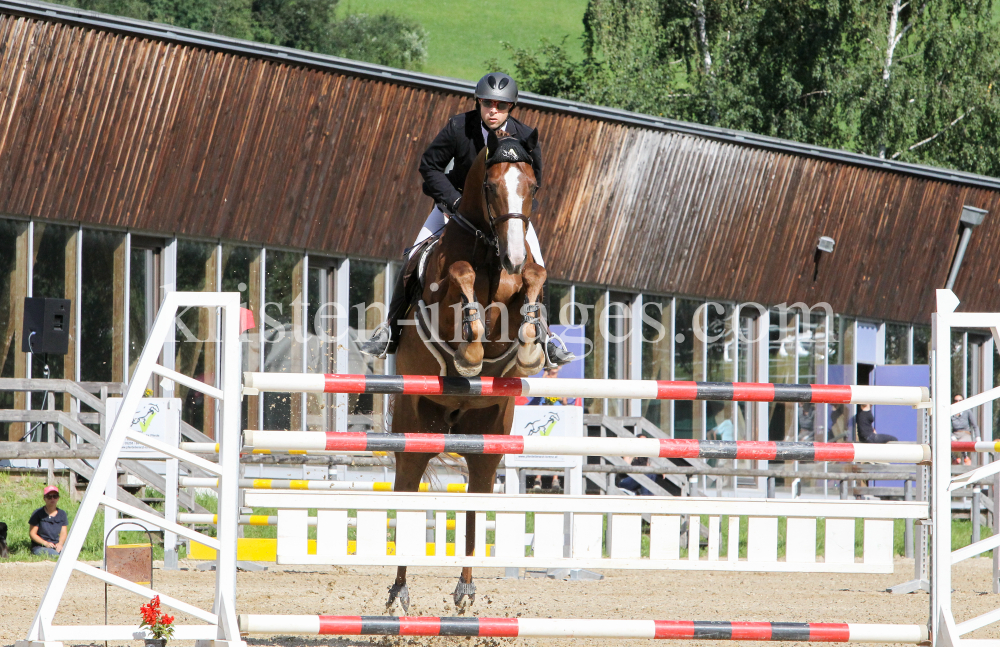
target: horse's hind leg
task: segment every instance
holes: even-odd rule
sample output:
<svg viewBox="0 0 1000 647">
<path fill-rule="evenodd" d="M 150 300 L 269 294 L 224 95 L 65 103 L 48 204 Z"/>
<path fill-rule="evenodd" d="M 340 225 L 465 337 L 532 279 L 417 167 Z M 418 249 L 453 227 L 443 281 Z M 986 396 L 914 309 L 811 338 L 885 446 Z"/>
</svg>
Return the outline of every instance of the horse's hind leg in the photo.
<svg viewBox="0 0 1000 647">
<path fill-rule="evenodd" d="M 401 452 L 395 454 L 396 462 L 396 474 L 393 492 L 418 492 L 420 481 L 429 461 L 434 454 L 418 454 Z M 394 602 L 398 600 L 404 612 L 408 612 L 410 599 L 406 581 L 406 566 L 398 566 L 397 575 L 393 584 L 389 589 L 389 595 L 386 605 L 387 609 L 391 608 Z"/>
</svg>

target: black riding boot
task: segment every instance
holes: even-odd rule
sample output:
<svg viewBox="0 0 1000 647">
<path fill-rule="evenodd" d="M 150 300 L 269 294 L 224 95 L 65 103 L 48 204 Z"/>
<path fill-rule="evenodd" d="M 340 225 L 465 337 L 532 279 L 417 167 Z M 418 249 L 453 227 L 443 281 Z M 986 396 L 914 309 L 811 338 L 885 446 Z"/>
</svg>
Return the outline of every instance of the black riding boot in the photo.
<svg viewBox="0 0 1000 647">
<path fill-rule="evenodd" d="M 399 322 L 405 315 L 414 296 L 417 282 L 412 280 L 415 268 L 411 267 L 411 263 L 407 262 L 397 273 L 391 301 L 388 307 L 387 320 L 376 328 L 369 340 L 360 344 L 359 349 L 362 353 L 375 356 L 379 358 L 384 358 L 389 354 L 395 353 L 398 346 L 402 328 Z"/>
</svg>

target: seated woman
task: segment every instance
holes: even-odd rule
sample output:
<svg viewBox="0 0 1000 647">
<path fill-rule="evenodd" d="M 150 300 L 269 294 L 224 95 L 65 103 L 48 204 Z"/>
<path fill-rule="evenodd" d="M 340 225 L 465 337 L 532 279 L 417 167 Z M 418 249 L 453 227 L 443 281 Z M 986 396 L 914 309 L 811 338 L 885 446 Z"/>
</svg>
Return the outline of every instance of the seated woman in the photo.
<svg viewBox="0 0 1000 647">
<path fill-rule="evenodd" d="M 68 520 L 65 511 L 58 508 L 59 492 L 58 488 L 54 486 L 48 486 L 43 490 L 44 506 L 35 510 L 28 520 L 29 528 L 29 535 L 32 543 L 31 550 L 32 554 L 58 556 L 61 552 L 65 543 L 67 535 Z"/>
</svg>

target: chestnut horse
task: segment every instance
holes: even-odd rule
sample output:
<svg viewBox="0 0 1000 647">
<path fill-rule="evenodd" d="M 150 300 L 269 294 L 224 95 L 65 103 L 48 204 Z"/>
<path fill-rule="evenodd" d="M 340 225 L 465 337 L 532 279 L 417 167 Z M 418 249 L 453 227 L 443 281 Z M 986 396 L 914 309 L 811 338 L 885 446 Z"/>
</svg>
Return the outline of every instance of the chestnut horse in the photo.
<svg viewBox="0 0 1000 647">
<path fill-rule="evenodd" d="M 492 135 L 468 173 L 459 214 L 448 221 L 440 240 L 427 262 L 421 302 L 412 307 L 397 351 L 396 370 L 400 375 L 427 375 L 521 377 L 536 374 L 545 364 L 543 323 L 539 317 L 539 299 L 546 276 L 544 268 L 534 262 L 525 241 L 536 185 L 530 155 L 516 139 L 500 132 L 500 140 Z M 427 396 L 397 395 L 394 403 L 392 433 L 483 434 L 509 435 L 513 423 L 514 397 Z M 415 492 L 433 453 L 396 453 L 395 492 Z M 469 473 L 468 492 L 491 493 L 501 455 L 463 454 Z M 453 596 L 456 606 L 463 607 L 476 599 L 471 568 L 463 568 Z M 409 606 L 405 566 L 401 566 L 389 591 L 388 608 L 398 599 L 405 613 Z M 465 555 L 473 554 L 475 538 L 475 514 L 467 514 Z"/>
</svg>

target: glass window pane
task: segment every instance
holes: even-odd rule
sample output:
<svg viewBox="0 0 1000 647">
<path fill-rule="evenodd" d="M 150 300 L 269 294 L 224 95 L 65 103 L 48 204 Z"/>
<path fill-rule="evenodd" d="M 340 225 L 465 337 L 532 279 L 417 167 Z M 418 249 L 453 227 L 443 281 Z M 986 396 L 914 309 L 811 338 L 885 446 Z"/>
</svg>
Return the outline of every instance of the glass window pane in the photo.
<svg viewBox="0 0 1000 647">
<path fill-rule="evenodd" d="M 338 346 L 336 336 L 338 328 L 336 318 L 340 312 L 333 298 L 336 272 L 336 263 L 328 259 L 316 259 L 310 257 L 308 292 L 309 296 L 307 327 L 309 332 L 307 360 L 309 373 L 336 373 L 336 355 Z M 336 428 L 336 394 L 322 394 L 312 393 L 307 395 L 307 430 L 328 430 Z"/>
<path fill-rule="evenodd" d="M 670 298 L 644 295 L 641 332 L 642 350 L 642 378 L 654 380 L 671 380 L 671 372 L 671 302 Z M 642 416 L 670 435 L 670 401 L 662 400 L 642 400 Z"/>
<path fill-rule="evenodd" d="M 929 326 L 913 326 L 913 364 L 929 364 L 929 360 L 931 329 Z"/>
<path fill-rule="evenodd" d="M 76 296 L 72 287 L 68 295 L 66 291 L 66 252 L 76 228 L 35 222 L 33 236 L 34 242 L 32 280 L 32 296 L 47 298 L 68 298 L 75 303 Z M 32 361 L 32 377 L 39 378 L 44 377 L 44 365 L 48 364 L 51 378 L 76 377 L 64 375 L 65 359 L 63 355 L 50 355 L 46 358 L 39 358 Z M 34 406 L 43 406 L 39 395 L 39 399 Z M 60 396 L 56 404 L 56 408 L 61 408 Z M 71 272 L 76 268 L 70 268 Z"/>
<path fill-rule="evenodd" d="M 124 235 L 116 232 L 86 230 L 82 232 L 81 323 L 80 351 L 81 355 L 80 373 L 82 381 L 113 381 L 116 374 L 113 364 L 115 293 L 115 253 L 124 242 Z"/>
<path fill-rule="evenodd" d="M 898 324 L 888 323 L 885 329 L 885 358 L 886 364 L 892 365 L 897 364 L 907 364 L 909 361 L 909 326 L 904 324 Z"/>
<path fill-rule="evenodd" d="M 769 359 L 769 382 L 787 384 L 797 382 L 796 370 L 798 349 L 796 334 L 798 315 L 792 311 L 770 312 L 769 341 L 768 349 Z M 795 408 L 787 403 L 770 403 L 768 409 L 769 413 L 768 434 L 769 440 L 794 440 L 795 418 L 796 413 Z"/>
<path fill-rule="evenodd" d="M 706 309 L 707 380 L 714 382 L 731 382 L 735 380 L 736 362 L 736 336 L 732 327 L 735 308 L 730 304 L 709 303 Z"/>
<path fill-rule="evenodd" d="M 968 395 L 965 392 L 965 384 L 966 372 L 964 347 L 965 349 L 965 334 L 961 332 L 957 332 L 953 330 L 951 334 L 951 359 L 952 377 L 951 379 L 952 393 L 947 396 L 950 400 L 954 394 Z"/>
<path fill-rule="evenodd" d="M 301 372 L 301 331 L 295 331 L 294 323 L 297 318 L 294 312 L 296 306 L 301 304 L 301 278 L 296 272 L 301 269 L 302 255 L 296 253 L 266 250 L 265 267 L 265 292 L 262 313 L 264 336 L 263 350 L 264 354 L 264 370 L 268 372 Z M 286 393 L 264 393 L 264 429 L 291 429 L 293 396 Z"/>
<path fill-rule="evenodd" d="M 853 340 L 854 320 L 839 315 L 834 318 L 834 334 L 827 340 L 828 354 L 828 384 L 853 384 L 854 380 L 853 367 Z M 826 409 L 828 434 L 827 442 L 851 442 L 849 419 L 852 405 L 829 405 Z"/>
<path fill-rule="evenodd" d="M 677 298 L 676 302 L 674 360 L 674 380 L 694 380 L 694 352 L 696 339 L 694 333 L 694 322 L 697 310 L 701 302 L 688 299 Z"/>
<path fill-rule="evenodd" d="M 600 313 L 604 298 L 604 291 L 596 288 L 576 287 L 575 292 L 575 311 L 574 315 L 576 323 L 584 325 L 584 337 L 590 347 L 585 347 L 584 372 L 584 378 L 597 379 L 604 378 L 606 360 L 604 346 L 598 328 Z M 584 403 L 586 413 L 603 413 L 603 399 L 585 398 Z"/>
<path fill-rule="evenodd" d="M 628 379 L 630 372 L 630 363 L 628 342 L 631 332 L 631 304 L 634 298 L 631 294 L 619 292 L 609 292 L 609 301 L 605 315 L 606 325 L 608 356 L 608 370 L 607 375 L 609 379 Z M 607 414 L 614 416 L 623 416 L 627 414 L 625 400 L 620 398 L 606 399 Z"/>
<path fill-rule="evenodd" d="M 706 325 L 706 344 L 707 380 L 711 382 L 735 382 L 737 363 L 736 335 L 733 327 L 735 308 L 732 304 L 721 304 L 712 302 L 708 304 L 705 311 Z M 706 438 L 710 440 L 736 440 L 736 433 L 734 420 L 735 406 L 729 402 L 712 401 L 705 403 L 705 422 Z"/>
<path fill-rule="evenodd" d="M 571 290 L 571 286 L 557 283 L 547 282 L 545 285 L 545 290 L 543 300 L 546 310 L 547 319 L 550 323 L 562 325 L 571 325 L 574 314 L 573 308 L 569 306 Z"/>
<path fill-rule="evenodd" d="M 225 292 L 239 292 L 241 296 L 241 306 L 255 311 L 256 328 L 244 333 L 242 339 L 247 340 L 258 333 L 263 322 L 258 314 L 259 306 L 251 297 L 259 288 L 252 288 L 251 265 L 256 266 L 259 272 L 259 263 L 260 249 L 227 245 L 221 247 L 221 290 Z M 243 371 L 259 370 L 259 356 L 250 351 L 250 345 L 246 344 L 242 356 Z M 243 428 L 248 428 L 248 409 L 251 398 L 243 398 L 241 403 Z M 252 360 L 256 360 L 252 368 L 251 364 Z"/>
<path fill-rule="evenodd" d="M 175 367 L 180 372 L 210 384 L 216 384 L 217 313 L 214 309 L 192 308 L 179 313 L 175 347 Z M 194 292 L 216 290 L 216 244 L 179 240 L 177 244 L 176 290 Z M 197 429 L 214 438 L 214 400 L 194 390 L 178 384 L 174 394 L 183 400 L 182 419 Z"/>
<path fill-rule="evenodd" d="M 358 343 L 368 339 L 372 331 L 385 319 L 385 263 L 351 260 L 349 282 L 349 367 L 352 374 L 384 373 L 384 361 L 359 353 Z M 349 426 L 368 430 L 380 423 L 383 397 L 370 394 L 350 394 L 348 400 Z"/>
</svg>

